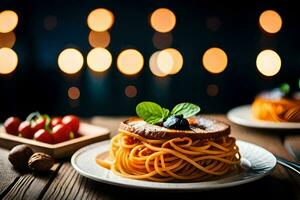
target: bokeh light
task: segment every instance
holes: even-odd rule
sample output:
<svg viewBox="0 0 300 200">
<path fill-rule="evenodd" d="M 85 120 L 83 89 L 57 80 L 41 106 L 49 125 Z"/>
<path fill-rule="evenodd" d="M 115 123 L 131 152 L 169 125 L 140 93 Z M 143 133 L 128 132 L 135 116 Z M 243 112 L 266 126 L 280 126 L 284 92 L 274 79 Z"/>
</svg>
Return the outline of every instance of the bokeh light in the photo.
<svg viewBox="0 0 300 200">
<path fill-rule="evenodd" d="M 96 72 L 103 72 L 105 71 L 111 66 L 112 62 L 112 56 L 110 52 L 106 49 L 102 48 L 94 48 L 88 53 L 87 58 L 87 64 L 89 67 L 91 69 Z"/>
<path fill-rule="evenodd" d="M 49 15 L 45 17 L 44 22 L 44 28 L 48 31 L 54 30 L 56 28 L 57 24 L 57 17 L 52 15 Z"/>
<path fill-rule="evenodd" d="M 81 52 L 76 49 L 72 48 L 69 48 L 64 50 L 59 54 L 58 61 L 59 68 L 64 72 L 68 74 L 74 74 L 80 71 L 83 65 L 84 61 L 84 59 L 81 53 Z"/>
<path fill-rule="evenodd" d="M 173 74 L 171 75 L 178 73 L 181 69 L 183 65 L 183 58 L 180 52 L 177 50 L 173 48 L 170 48 L 163 50 L 167 52 L 172 56 L 173 61 L 173 65 L 171 71 L 170 70 L 169 74 Z"/>
<path fill-rule="evenodd" d="M 275 51 L 268 49 L 266 50 L 264 50 L 258 54 L 256 61 L 257 68 L 259 71 L 261 73 L 266 76 L 272 76 L 276 75 L 279 71 L 281 67 L 281 60 L 279 56 Z"/>
<path fill-rule="evenodd" d="M 207 71 L 211 72 L 212 73 L 219 73 L 223 72 L 226 68 L 227 67 L 228 59 L 226 54 L 223 50 L 219 48 L 214 47 L 209 49 L 204 53 L 202 60 L 203 64 L 203 65 Z"/>
<path fill-rule="evenodd" d="M 138 51 L 134 49 L 128 49 L 123 51 L 119 54 L 119 55 L 117 59 L 117 66 L 120 72 L 126 75 L 132 75 L 136 74 L 142 70 L 144 63 L 144 59 L 141 53 Z"/>
<path fill-rule="evenodd" d="M 266 10 L 260 15 L 259 19 L 259 23 L 263 30 L 269 33 L 276 33 L 281 29 L 282 25 L 282 21 L 281 17 L 276 11 L 272 10 Z"/>
<path fill-rule="evenodd" d="M 102 8 L 99 8 L 94 10 L 88 15 L 87 22 L 87 23 L 90 29 L 95 31 L 102 32 L 107 30 L 111 28 L 114 22 L 114 16 L 112 12 L 106 9 Z"/>
<path fill-rule="evenodd" d="M 134 85 L 130 85 L 126 87 L 125 90 L 125 95 L 130 98 L 132 98 L 136 96 L 137 94 L 137 89 Z"/>
<path fill-rule="evenodd" d="M 18 57 L 17 55 L 12 49 L 8 48 L 0 48 L 0 74 L 9 74 L 13 72 L 16 68 L 18 63 Z"/>
<path fill-rule="evenodd" d="M 105 48 L 109 45 L 110 41 L 110 35 L 108 31 L 101 32 L 97 32 L 92 30 L 93 31 L 90 31 L 88 39 L 91 46 L 97 48 L 95 47 L 100 47 Z"/>
<path fill-rule="evenodd" d="M 155 32 L 152 39 L 153 43 L 154 46 L 158 49 L 164 49 L 170 47 L 172 45 L 173 37 L 171 32 L 164 33 L 156 32 Z"/>
<path fill-rule="evenodd" d="M 210 96 L 217 96 L 219 92 L 219 87 L 215 84 L 210 84 L 209 86 L 208 84 L 207 90 L 207 94 Z"/>
<path fill-rule="evenodd" d="M 219 18 L 219 17 L 214 16 L 212 17 L 208 17 L 206 21 L 207 28 L 212 31 L 214 32 L 219 30 L 221 26 L 221 22 Z"/>
<path fill-rule="evenodd" d="M 160 51 L 157 57 L 157 65 L 160 71 L 165 74 L 170 74 L 170 72 L 171 72 L 174 65 L 174 61 L 172 55 L 173 54 L 171 54 L 167 51 L 165 50 L 161 50 L 163 51 Z"/>
<path fill-rule="evenodd" d="M 159 8 L 153 12 L 151 16 L 150 21 L 152 28 L 159 32 L 165 33 L 170 31 L 175 27 L 176 23 L 176 17 L 174 13 L 170 10 L 166 8 Z"/>
<path fill-rule="evenodd" d="M 9 32 L 7 33 L 0 33 L 0 48 L 4 47 L 11 48 L 13 47 L 16 41 L 16 37 L 14 32 Z"/>
<path fill-rule="evenodd" d="M 68 90 L 68 95 L 70 99 L 75 100 L 79 99 L 80 95 L 80 91 L 79 88 L 78 88 L 74 86 L 72 88 L 71 86 Z"/>
<path fill-rule="evenodd" d="M 151 72 L 156 76 L 160 77 L 164 77 L 168 75 L 169 74 L 164 73 L 159 69 L 157 61 L 158 56 L 160 52 L 161 51 L 157 51 L 155 52 L 154 52 L 151 56 L 149 60 L 149 67 Z"/>
<path fill-rule="evenodd" d="M 1 12 L 0 13 L 0 32 L 2 33 L 6 33 L 10 32 L 14 30 L 18 23 L 18 16 L 14 11 L 10 10 L 6 10 Z"/>
</svg>

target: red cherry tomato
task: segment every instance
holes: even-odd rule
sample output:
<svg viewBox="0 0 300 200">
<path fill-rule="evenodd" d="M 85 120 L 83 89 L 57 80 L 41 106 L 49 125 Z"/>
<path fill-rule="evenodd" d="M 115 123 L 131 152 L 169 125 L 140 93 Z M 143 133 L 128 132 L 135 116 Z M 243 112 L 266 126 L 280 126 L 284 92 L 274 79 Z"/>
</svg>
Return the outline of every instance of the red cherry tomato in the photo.
<svg viewBox="0 0 300 200">
<path fill-rule="evenodd" d="M 20 119 L 16 117 L 10 117 L 4 122 L 4 126 L 7 133 L 15 135 L 18 135 L 18 128 L 20 124 Z"/>
<path fill-rule="evenodd" d="M 30 138 L 30 140 L 33 136 L 34 132 L 32 130 L 31 125 L 29 121 L 23 121 L 19 126 L 18 130 L 19 132 L 19 136 L 26 138 Z"/>
<path fill-rule="evenodd" d="M 62 118 L 60 117 L 54 117 L 51 119 L 50 128 L 52 128 L 57 125 L 62 123 Z"/>
<path fill-rule="evenodd" d="M 55 142 L 58 143 L 66 141 L 73 138 L 74 136 L 74 135 L 71 130 L 70 127 L 64 124 L 59 124 L 55 126 L 54 126 L 52 130 L 52 134 Z"/>
<path fill-rule="evenodd" d="M 73 115 L 68 115 L 64 117 L 63 116 L 62 123 L 69 126 L 73 132 L 73 133 L 77 133 L 79 128 L 80 121 L 79 121 L 78 117 L 77 117 Z"/>
<path fill-rule="evenodd" d="M 46 128 L 45 127 L 46 121 L 47 120 L 42 117 L 40 117 L 38 118 L 32 122 L 32 126 L 31 126 L 33 133 L 37 132 L 38 130 Z"/>
<path fill-rule="evenodd" d="M 34 134 L 34 138 L 35 140 L 51 144 L 55 143 L 54 142 L 53 136 L 47 131 L 45 129 L 41 129 L 39 130 Z"/>
</svg>

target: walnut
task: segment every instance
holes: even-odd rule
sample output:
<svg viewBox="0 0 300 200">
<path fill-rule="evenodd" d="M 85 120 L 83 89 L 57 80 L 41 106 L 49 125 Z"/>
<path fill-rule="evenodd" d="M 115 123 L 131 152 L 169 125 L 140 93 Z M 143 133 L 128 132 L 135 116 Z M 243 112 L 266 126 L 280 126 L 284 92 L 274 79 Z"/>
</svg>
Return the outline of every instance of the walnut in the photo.
<svg viewBox="0 0 300 200">
<path fill-rule="evenodd" d="M 28 160 L 31 156 L 33 154 L 33 150 L 27 145 L 17 145 L 9 152 L 8 159 L 15 168 L 20 170 L 24 170 L 28 169 Z"/>
<path fill-rule="evenodd" d="M 29 168 L 33 170 L 33 171 L 40 172 L 45 172 L 50 170 L 54 163 L 54 159 L 49 155 L 41 152 L 36 152 L 38 153 L 35 153 L 29 158 L 28 163 Z"/>
</svg>

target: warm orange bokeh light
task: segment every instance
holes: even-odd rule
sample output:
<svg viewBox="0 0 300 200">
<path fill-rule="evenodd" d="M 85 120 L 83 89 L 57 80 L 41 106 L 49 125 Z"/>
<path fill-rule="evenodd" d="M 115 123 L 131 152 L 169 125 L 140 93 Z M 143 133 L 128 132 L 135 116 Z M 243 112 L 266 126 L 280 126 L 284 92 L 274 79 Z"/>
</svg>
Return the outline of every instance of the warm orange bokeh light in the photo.
<svg viewBox="0 0 300 200">
<path fill-rule="evenodd" d="M 91 69 L 96 72 L 103 72 L 105 71 L 111 66 L 112 62 L 112 56 L 108 50 L 103 48 L 94 48 L 88 53 L 87 60 L 87 64 L 89 67 Z"/>
<path fill-rule="evenodd" d="M 16 39 L 15 33 L 13 32 L 9 32 L 7 33 L 0 33 L 0 48 L 4 47 L 11 48 L 14 46 Z"/>
<path fill-rule="evenodd" d="M 171 75 L 178 73 L 181 69 L 183 65 L 183 58 L 180 52 L 177 50 L 173 48 L 170 48 L 163 50 L 167 52 L 172 56 L 173 61 L 173 65 L 171 71 L 170 70 L 169 74 L 173 74 Z"/>
<path fill-rule="evenodd" d="M 136 74 L 142 70 L 144 62 L 144 59 L 141 53 L 138 51 L 134 49 L 128 49 L 123 51 L 119 54 L 119 55 L 117 59 L 117 66 L 120 72 L 126 75 L 132 75 Z"/>
<path fill-rule="evenodd" d="M 170 31 L 175 27 L 176 23 L 176 17 L 174 13 L 170 10 L 166 8 L 159 8 L 153 12 L 151 16 L 150 21 L 152 28 L 159 32 L 165 33 Z"/>
<path fill-rule="evenodd" d="M 130 98 L 132 98 L 136 96 L 137 94 L 137 89 L 134 85 L 130 85 L 126 87 L 125 90 L 125 95 Z"/>
<path fill-rule="evenodd" d="M 80 91 L 79 88 L 75 87 L 70 87 L 68 90 L 68 95 L 70 99 L 75 100 L 79 99 L 80 95 Z"/>
<path fill-rule="evenodd" d="M 226 54 L 223 50 L 219 48 L 214 47 L 209 49 L 204 53 L 202 60 L 204 66 L 206 70 L 212 73 L 219 73 L 223 72 L 226 68 L 227 67 L 228 59 Z"/>
<path fill-rule="evenodd" d="M 18 16 L 14 11 L 10 10 L 6 10 L 1 12 L 0 13 L 0 32 L 2 33 L 6 33 L 10 32 L 14 30 L 18 23 Z"/>
<path fill-rule="evenodd" d="M 282 25 L 282 21 L 281 17 L 276 11 L 272 10 L 267 10 L 262 13 L 259 18 L 259 23 L 263 30 L 269 33 L 276 33 L 281 29 Z"/>
<path fill-rule="evenodd" d="M 69 48 L 64 50 L 59 54 L 58 61 L 59 68 L 64 72 L 68 74 L 74 74 L 80 71 L 83 65 L 84 61 L 84 59 L 81 53 L 81 52 L 76 49 L 72 48 Z"/>
<path fill-rule="evenodd" d="M 164 77 L 168 75 L 168 74 L 162 72 L 158 66 L 157 59 L 160 52 L 161 51 L 158 51 L 154 52 L 151 56 L 149 60 L 149 67 L 151 72 L 156 76 L 160 77 Z"/>
<path fill-rule="evenodd" d="M 111 28 L 114 22 L 114 16 L 112 12 L 106 9 L 102 8 L 99 8 L 94 10 L 88 15 L 87 22 L 87 23 L 90 29 L 91 29 L 98 32 L 102 32 L 107 30 Z"/>
<path fill-rule="evenodd" d="M 91 31 L 89 34 L 89 39 L 88 37 L 89 43 L 90 45 L 95 48 L 98 47 L 106 48 L 109 45 L 110 41 L 110 35 L 108 31 L 101 32 Z"/>
<path fill-rule="evenodd" d="M 13 72 L 16 68 L 18 63 L 18 57 L 17 55 L 12 49 L 8 48 L 0 48 L 0 74 L 9 74 Z"/>
<path fill-rule="evenodd" d="M 256 60 L 257 70 L 258 68 L 259 72 L 266 76 L 272 76 L 276 75 L 279 71 L 281 67 L 281 60 L 279 56 L 275 51 L 268 49 L 259 53 Z"/>
</svg>

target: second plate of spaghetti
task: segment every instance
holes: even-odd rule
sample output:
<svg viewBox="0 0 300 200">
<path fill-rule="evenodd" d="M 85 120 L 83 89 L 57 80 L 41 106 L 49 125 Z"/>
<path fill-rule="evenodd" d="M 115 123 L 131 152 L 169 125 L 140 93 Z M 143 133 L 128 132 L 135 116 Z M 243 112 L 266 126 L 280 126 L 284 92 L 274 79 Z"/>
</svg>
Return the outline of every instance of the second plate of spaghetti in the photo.
<svg viewBox="0 0 300 200">
<path fill-rule="evenodd" d="M 270 173 L 276 164 L 276 159 L 270 152 L 256 145 L 242 141 L 236 141 L 236 144 L 239 148 L 241 158 L 240 161 L 241 170 L 237 173 L 233 173 L 200 181 L 186 182 L 161 182 L 142 180 L 138 180 L 117 175 L 107 168 L 100 166 L 97 162 L 97 158 L 102 160 L 107 158 L 109 153 L 108 150 L 110 147 L 110 140 L 109 140 L 93 144 L 85 147 L 77 151 L 73 156 L 71 161 L 73 166 L 77 172 L 84 176 L 100 182 L 118 186 L 133 188 L 153 189 L 170 190 L 205 190 L 228 187 L 234 186 L 250 182 L 258 179 Z"/>
</svg>

